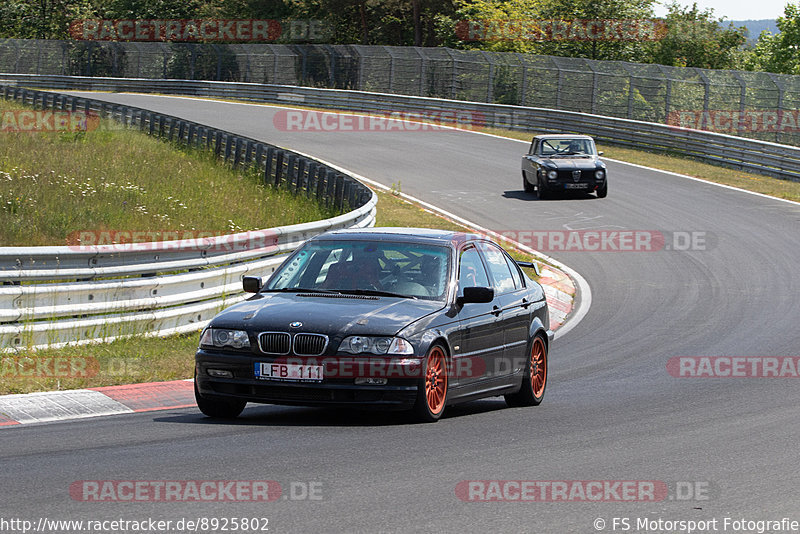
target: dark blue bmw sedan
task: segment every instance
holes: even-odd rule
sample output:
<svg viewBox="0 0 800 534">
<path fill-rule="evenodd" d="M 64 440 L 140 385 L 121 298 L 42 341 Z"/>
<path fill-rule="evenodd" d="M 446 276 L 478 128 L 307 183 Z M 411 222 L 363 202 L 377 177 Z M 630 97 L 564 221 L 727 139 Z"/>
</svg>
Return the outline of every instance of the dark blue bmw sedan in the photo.
<svg viewBox="0 0 800 534">
<path fill-rule="evenodd" d="M 259 277 L 244 277 L 244 290 L 255 295 L 219 313 L 202 332 L 195 366 L 195 396 L 200 410 L 209 417 L 232 418 L 240 414 L 247 402 L 307 406 L 367 406 L 412 410 L 420 421 L 438 421 L 447 406 L 479 398 L 503 395 L 510 406 L 539 405 L 545 393 L 552 332 L 548 330 L 549 316 L 543 289 L 519 267 L 535 267 L 530 263 L 514 261 L 499 245 L 479 235 L 405 227 L 331 231 L 306 241 L 264 283 Z"/>
</svg>

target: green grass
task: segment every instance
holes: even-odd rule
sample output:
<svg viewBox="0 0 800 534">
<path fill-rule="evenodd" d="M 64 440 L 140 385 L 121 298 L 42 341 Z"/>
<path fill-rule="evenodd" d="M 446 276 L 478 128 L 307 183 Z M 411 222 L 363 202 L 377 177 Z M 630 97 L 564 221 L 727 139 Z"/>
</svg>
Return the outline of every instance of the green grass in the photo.
<svg viewBox="0 0 800 534">
<path fill-rule="evenodd" d="M 193 357 L 200 337 L 197 333 L 166 337 L 140 337 L 118 340 L 114 342 L 46 349 L 35 351 L 24 351 L 14 354 L 0 354 L 0 394 L 26 393 L 40 391 L 73 389 L 135 383 L 192 378 L 194 363 Z"/>
<path fill-rule="evenodd" d="M 334 215 L 333 210 L 321 206 L 312 199 L 297 197 L 288 191 L 264 186 L 254 171 L 235 170 L 219 163 L 210 152 L 179 147 L 134 130 L 99 129 L 94 131 L 74 133 L 0 133 L 0 246 L 64 245 L 73 232 L 94 231 L 157 232 L 142 240 L 159 240 L 165 232 L 182 232 L 224 234 L 323 219 Z M 0 109 L 22 109 L 8 102 L 0 102 Z"/>
</svg>

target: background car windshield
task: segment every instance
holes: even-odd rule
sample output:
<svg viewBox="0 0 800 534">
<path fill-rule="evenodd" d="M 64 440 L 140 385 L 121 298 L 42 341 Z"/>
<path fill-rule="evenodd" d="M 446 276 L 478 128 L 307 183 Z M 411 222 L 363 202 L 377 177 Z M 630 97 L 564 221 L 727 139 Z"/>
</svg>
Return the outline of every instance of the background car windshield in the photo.
<svg viewBox="0 0 800 534">
<path fill-rule="evenodd" d="M 541 144 L 541 155 L 547 156 L 558 155 L 594 155 L 594 148 L 590 139 L 544 139 Z"/>
<path fill-rule="evenodd" d="M 269 281 L 266 290 L 295 289 L 312 289 L 342 291 L 361 290 L 385 291 L 425 299 L 442 299 L 446 296 L 449 267 L 449 249 L 445 247 L 402 242 L 348 241 L 337 240 L 333 241 L 313 241 L 303 246 L 289 263 L 285 264 Z"/>
</svg>

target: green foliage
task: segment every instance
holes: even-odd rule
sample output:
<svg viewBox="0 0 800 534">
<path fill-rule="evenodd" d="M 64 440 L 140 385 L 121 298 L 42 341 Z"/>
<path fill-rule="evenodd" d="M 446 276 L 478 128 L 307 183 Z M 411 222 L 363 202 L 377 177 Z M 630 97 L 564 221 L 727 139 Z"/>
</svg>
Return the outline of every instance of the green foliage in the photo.
<svg viewBox="0 0 800 534">
<path fill-rule="evenodd" d="M 717 69 L 732 69 L 737 67 L 740 56 L 739 48 L 746 42 L 746 31 L 745 27 L 724 26 L 724 20 L 715 18 L 712 9 L 700 10 L 695 2 L 692 7 L 686 7 L 674 2 L 667 6 L 669 11 L 665 19 L 667 24 L 668 32 L 664 38 L 652 44 L 648 51 L 648 62 L 672 66 Z"/>
<path fill-rule="evenodd" d="M 70 21 L 95 16 L 95 10 L 91 0 L 3 0 L 0 4 L 0 38 L 49 39 L 64 39 L 68 38 L 67 28 Z"/>
<path fill-rule="evenodd" d="M 785 6 L 784 16 L 777 19 L 777 25 L 780 31 L 776 36 L 767 31 L 762 32 L 752 52 L 746 60 L 745 65 L 746 70 L 754 70 L 788 74 L 800 74 L 800 5 L 790 3 Z"/>
<path fill-rule="evenodd" d="M 636 21 L 644 19 L 652 19 L 654 15 L 653 8 L 654 0 L 543 0 L 540 15 L 542 19 L 579 20 L 615 20 Z M 538 54 L 554 55 L 604 60 L 640 61 L 642 53 L 647 45 L 647 41 L 628 40 L 592 40 L 559 41 L 555 40 L 542 42 L 536 50 Z"/>
</svg>

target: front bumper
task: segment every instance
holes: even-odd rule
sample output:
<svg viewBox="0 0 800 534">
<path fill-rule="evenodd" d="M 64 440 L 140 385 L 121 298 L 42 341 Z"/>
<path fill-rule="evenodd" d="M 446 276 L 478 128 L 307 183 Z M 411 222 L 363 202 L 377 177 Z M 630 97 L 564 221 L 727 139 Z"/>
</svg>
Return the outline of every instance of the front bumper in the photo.
<svg viewBox="0 0 800 534">
<path fill-rule="evenodd" d="M 231 353 L 199 349 L 196 354 L 195 380 L 199 394 L 204 397 L 233 398 L 258 403 L 303 406 L 371 406 L 392 409 L 406 409 L 412 407 L 416 400 L 419 381 L 419 359 L 410 358 L 396 359 L 361 359 L 331 356 L 317 359 L 290 357 L 293 362 L 300 360 L 310 364 L 321 364 L 325 366 L 324 380 L 320 382 L 302 382 L 259 379 L 255 377 L 254 366 L 256 362 L 273 363 L 274 358 L 238 353 Z M 355 385 L 355 377 L 387 377 L 386 385 Z M 209 369 L 231 371 L 233 378 L 211 377 L 208 373 Z M 337 365 L 333 362 L 357 362 L 352 365 Z"/>
</svg>

